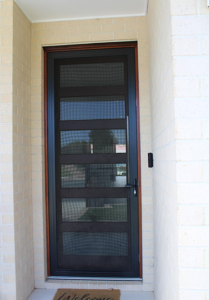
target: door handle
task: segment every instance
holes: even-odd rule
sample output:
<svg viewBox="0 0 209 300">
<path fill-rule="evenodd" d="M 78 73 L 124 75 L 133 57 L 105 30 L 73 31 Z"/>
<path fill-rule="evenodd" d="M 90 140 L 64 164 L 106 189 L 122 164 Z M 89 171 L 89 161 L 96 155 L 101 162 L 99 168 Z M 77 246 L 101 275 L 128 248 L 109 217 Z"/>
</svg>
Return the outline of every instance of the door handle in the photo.
<svg viewBox="0 0 209 300">
<path fill-rule="evenodd" d="M 134 197 L 137 197 L 137 193 L 139 185 L 138 179 L 134 179 L 134 184 L 128 184 L 124 186 L 127 188 L 134 188 Z"/>
</svg>

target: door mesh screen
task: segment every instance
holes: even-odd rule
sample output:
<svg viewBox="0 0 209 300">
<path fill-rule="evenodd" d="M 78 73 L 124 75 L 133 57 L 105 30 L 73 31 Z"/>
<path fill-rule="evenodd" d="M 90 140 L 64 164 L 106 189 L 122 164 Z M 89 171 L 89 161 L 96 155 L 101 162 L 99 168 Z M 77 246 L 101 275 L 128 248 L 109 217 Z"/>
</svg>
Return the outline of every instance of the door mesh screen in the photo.
<svg viewBox="0 0 209 300">
<path fill-rule="evenodd" d="M 60 67 L 60 87 L 74 87 L 97 86 L 107 86 L 120 85 L 124 85 L 124 62 L 114 62 L 112 63 L 104 63 L 84 64 L 62 65 Z"/>
<path fill-rule="evenodd" d="M 125 129 L 111 130 L 87 130 L 65 131 L 61 131 L 61 154 L 83 154 L 87 153 L 91 154 L 98 153 L 126 153 L 126 133 Z"/>
<path fill-rule="evenodd" d="M 93 57 L 89 60 L 85 57 L 68 58 L 55 61 L 54 69 L 56 73 L 55 80 L 55 102 L 54 106 L 55 116 L 55 159 L 56 193 L 57 253 L 53 263 L 57 261 L 58 267 L 68 274 L 73 275 L 92 274 L 97 271 L 103 277 L 105 271 L 108 275 L 113 274 L 122 276 L 122 272 L 131 272 L 132 265 L 131 236 L 131 204 L 130 197 L 132 190 L 125 188 L 127 181 L 127 170 L 130 171 L 129 162 L 130 158 L 127 149 L 128 138 L 126 116 L 129 116 L 128 92 L 127 55 L 114 56 Z"/>
<path fill-rule="evenodd" d="M 127 198 L 62 198 L 62 222 L 71 222 L 75 221 L 80 222 L 127 222 Z"/>
<path fill-rule="evenodd" d="M 63 251 L 64 255 L 92 255 L 99 256 L 97 255 L 114 256 L 128 256 L 128 237 L 127 233 L 123 232 L 115 233 L 117 232 L 111 232 L 103 233 L 99 232 L 95 233 L 89 232 L 63 232 Z"/>
<path fill-rule="evenodd" d="M 61 178 L 62 188 L 95 187 L 124 187 L 126 183 L 126 164 L 71 164 L 67 165 L 61 165 Z"/>
<path fill-rule="evenodd" d="M 114 96 L 98 96 L 84 97 L 80 97 L 60 98 L 60 121 L 75 120 L 84 120 L 107 119 L 125 119 L 125 97 L 122 95 L 116 95 Z"/>
</svg>

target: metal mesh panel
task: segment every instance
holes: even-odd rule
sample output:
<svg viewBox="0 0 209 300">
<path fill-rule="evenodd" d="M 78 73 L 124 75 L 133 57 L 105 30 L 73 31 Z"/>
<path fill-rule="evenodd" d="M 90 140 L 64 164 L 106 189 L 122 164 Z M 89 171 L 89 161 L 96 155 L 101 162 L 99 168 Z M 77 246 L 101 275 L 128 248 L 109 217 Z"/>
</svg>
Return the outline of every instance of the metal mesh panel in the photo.
<svg viewBox="0 0 209 300">
<path fill-rule="evenodd" d="M 124 85 L 124 62 L 115 62 L 111 63 L 102 63 L 84 64 L 62 65 L 60 67 L 60 87 L 73 87 L 96 86 L 107 86 L 120 85 Z"/>
<path fill-rule="evenodd" d="M 126 183 L 126 164 L 71 164 L 67 165 L 61 165 L 61 182 L 62 188 L 95 187 L 124 187 Z"/>
<path fill-rule="evenodd" d="M 84 120 L 107 119 L 125 119 L 125 96 L 121 95 L 117 95 L 115 96 L 98 96 L 84 97 L 80 97 L 60 98 L 60 121 L 75 120 Z"/>
<path fill-rule="evenodd" d="M 87 153 L 91 154 L 96 153 L 126 153 L 126 129 L 119 129 L 117 130 L 87 130 L 65 131 L 61 131 L 61 154 L 83 154 Z"/>
<path fill-rule="evenodd" d="M 123 232 L 118 233 L 114 232 L 99 233 L 83 232 L 63 232 L 63 251 L 64 255 L 92 255 L 99 256 L 97 255 L 114 256 L 128 256 L 128 237 L 127 233 Z"/>
<path fill-rule="evenodd" d="M 125 198 L 67 198 L 62 198 L 62 222 L 71 222 L 75 221 L 80 222 L 126 222 L 127 220 L 127 199 Z"/>
</svg>

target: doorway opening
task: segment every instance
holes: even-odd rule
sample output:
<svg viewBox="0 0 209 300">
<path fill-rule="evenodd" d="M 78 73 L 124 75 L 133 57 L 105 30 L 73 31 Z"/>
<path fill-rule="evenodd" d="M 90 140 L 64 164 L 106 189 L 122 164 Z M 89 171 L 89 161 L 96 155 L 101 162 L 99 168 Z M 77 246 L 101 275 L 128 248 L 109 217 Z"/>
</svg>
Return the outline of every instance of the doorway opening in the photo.
<svg viewBox="0 0 209 300">
<path fill-rule="evenodd" d="M 46 195 L 47 205 L 48 275 L 55 276 L 65 276 L 73 278 L 106 278 L 133 279 L 142 277 L 141 226 L 141 202 L 140 169 L 138 87 L 137 43 L 125 43 L 63 47 L 45 48 L 45 106 L 46 180 L 47 184 Z"/>
</svg>

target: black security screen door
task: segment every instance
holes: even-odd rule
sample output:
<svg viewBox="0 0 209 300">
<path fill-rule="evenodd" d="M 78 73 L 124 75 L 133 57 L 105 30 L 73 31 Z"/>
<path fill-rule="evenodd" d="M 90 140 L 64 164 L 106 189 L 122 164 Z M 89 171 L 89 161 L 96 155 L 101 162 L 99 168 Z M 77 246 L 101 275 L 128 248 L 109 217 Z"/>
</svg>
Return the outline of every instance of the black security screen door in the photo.
<svg viewBox="0 0 209 300">
<path fill-rule="evenodd" d="M 136 120 L 135 73 L 134 49 L 117 49 L 78 51 L 48 54 L 48 150 L 50 239 L 50 258 L 51 276 L 91 277 L 134 278 L 139 277 L 138 206 Z"/>
</svg>

